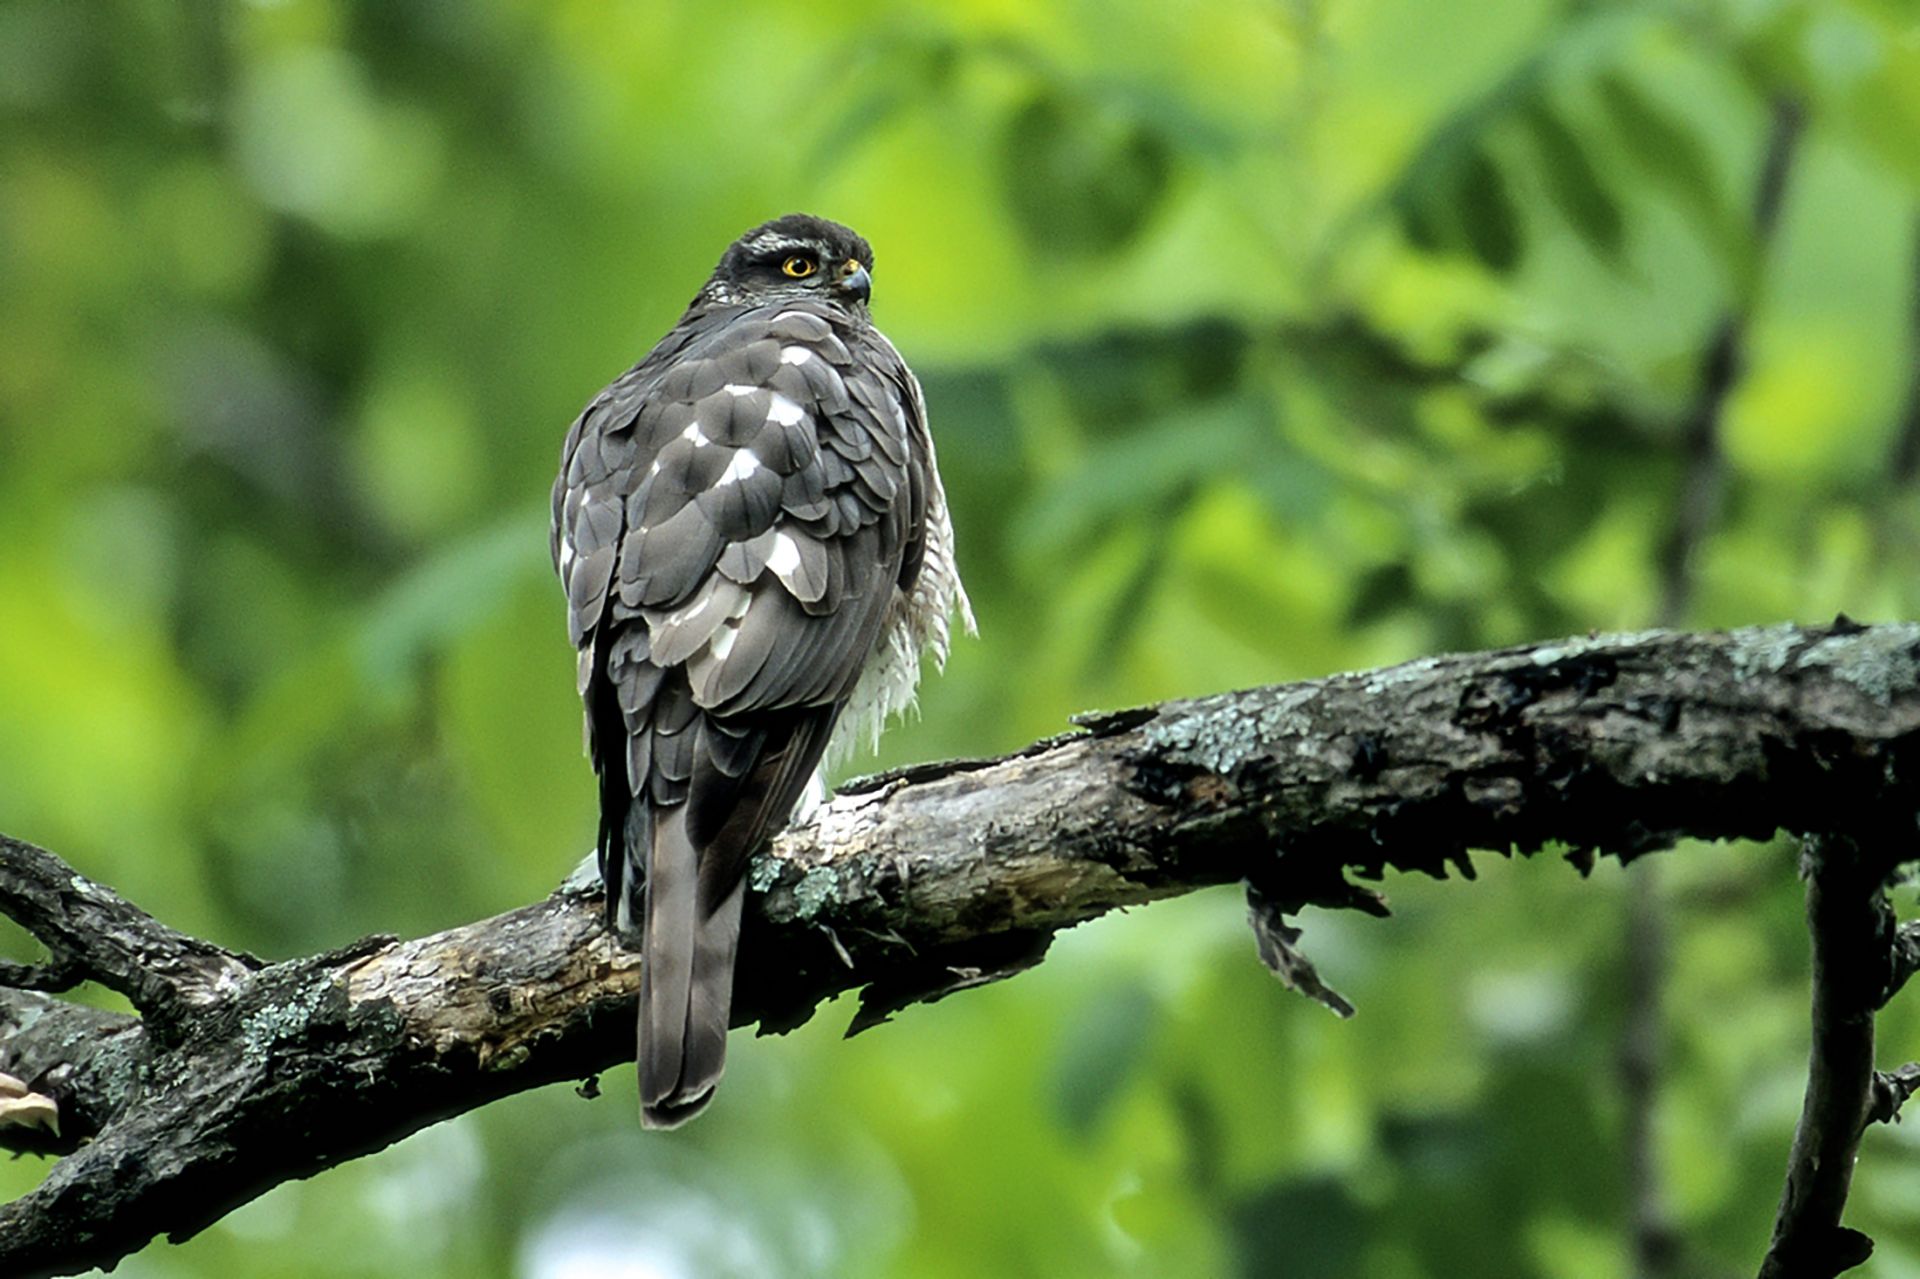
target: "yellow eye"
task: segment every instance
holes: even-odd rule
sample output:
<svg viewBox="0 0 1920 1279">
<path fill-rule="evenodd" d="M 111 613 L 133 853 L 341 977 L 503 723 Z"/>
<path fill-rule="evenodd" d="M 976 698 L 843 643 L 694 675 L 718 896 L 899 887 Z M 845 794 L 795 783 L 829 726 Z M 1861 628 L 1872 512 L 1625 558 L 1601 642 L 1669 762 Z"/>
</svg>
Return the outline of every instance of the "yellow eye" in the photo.
<svg viewBox="0 0 1920 1279">
<path fill-rule="evenodd" d="M 781 268 L 786 276 L 798 279 L 813 275 L 818 269 L 818 264 L 813 258 L 802 255 L 793 255 L 783 261 Z"/>
</svg>

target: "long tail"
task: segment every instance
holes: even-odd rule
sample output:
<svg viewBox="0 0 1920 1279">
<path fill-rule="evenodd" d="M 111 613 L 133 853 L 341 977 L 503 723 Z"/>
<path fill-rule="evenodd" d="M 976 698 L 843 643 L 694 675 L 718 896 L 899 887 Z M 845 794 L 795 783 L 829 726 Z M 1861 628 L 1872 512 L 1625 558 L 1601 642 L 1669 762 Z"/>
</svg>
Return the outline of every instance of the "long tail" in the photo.
<svg viewBox="0 0 1920 1279">
<path fill-rule="evenodd" d="M 644 949 L 638 1032 L 638 1058 L 642 1123 L 649 1128 L 671 1128 L 690 1120 L 709 1103 L 723 1071 L 744 886 L 738 881 L 717 904 L 702 901 L 700 855 L 686 831 L 687 806 L 682 803 L 656 814 L 646 862 Z"/>
</svg>

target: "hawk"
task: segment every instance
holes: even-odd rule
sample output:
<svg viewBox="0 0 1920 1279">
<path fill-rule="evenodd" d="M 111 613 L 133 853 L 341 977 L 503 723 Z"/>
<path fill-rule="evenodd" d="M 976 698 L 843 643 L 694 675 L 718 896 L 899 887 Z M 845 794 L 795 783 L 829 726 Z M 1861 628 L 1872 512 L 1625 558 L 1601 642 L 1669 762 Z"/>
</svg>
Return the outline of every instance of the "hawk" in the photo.
<svg viewBox="0 0 1920 1279">
<path fill-rule="evenodd" d="M 753 228 L 729 247 L 680 320 L 645 358 L 595 397 L 569 429 L 552 495 L 552 555 L 566 592 L 589 755 L 599 780 L 598 862 L 613 926 L 643 951 L 637 1051 L 643 1123 L 656 1128 L 681 1124 L 705 1107 L 722 1073 L 747 863 L 789 821 L 830 751 L 911 704 L 923 652 L 944 663 L 953 614 L 974 625 L 954 561 L 951 527 L 919 382 L 868 315 L 873 259 L 867 240 L 835 222 L 795 213 Z"/>
</svg>

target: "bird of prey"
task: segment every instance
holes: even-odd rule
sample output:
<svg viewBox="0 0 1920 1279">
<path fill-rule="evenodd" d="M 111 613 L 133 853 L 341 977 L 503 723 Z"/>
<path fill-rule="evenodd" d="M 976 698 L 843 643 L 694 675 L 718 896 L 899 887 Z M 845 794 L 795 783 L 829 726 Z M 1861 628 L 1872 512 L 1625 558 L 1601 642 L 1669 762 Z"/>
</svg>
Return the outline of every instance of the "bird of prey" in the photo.
<svg viewBox="0 0 1920 1279">
<path fill-rule="evenodd" d="M 722 1072 L 746 868 L 811 790 L 829 748 L 869 733 L 912 702 L 923 652 L 944 663 L 953 614 L 974 625 L 953 557 L 952 532 L 919 382 L 868 315 L 873 258 L 867 241 L 839 223 L 794 213 L 752 229 L 731 245 L 679 321 L 645 358 L 592 399 L 568 432 L 552 497 L 552 555 L 566 592 L 589 753 L 600 784 L 598 859 L 612 925 L 643 951 L 638 1047 L 642 1119 L 649 1127 L 675 1126 L 705 1108 Z"/>
</svg>

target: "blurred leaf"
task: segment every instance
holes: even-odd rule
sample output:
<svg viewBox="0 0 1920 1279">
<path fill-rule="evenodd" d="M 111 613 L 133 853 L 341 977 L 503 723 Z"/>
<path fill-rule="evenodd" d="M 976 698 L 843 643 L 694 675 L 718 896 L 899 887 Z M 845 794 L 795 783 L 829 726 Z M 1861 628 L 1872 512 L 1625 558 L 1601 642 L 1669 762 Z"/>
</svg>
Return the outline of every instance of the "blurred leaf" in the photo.
<svg viewBox="0 0 1920 1279">
<path fill-rule="evenodd" d="M 492 614 L 507 598 L 509 584 L 540 572 L 547 558 L 546 511 L 515 517 L 473 534 L 427 558 L 386 591 L 368 610 L 357 640 L 357 653 L 371 682 L 391 688 L 404 678 L 412 664 L 430 649 L 445 647 L 448 641 Z"/>
<path fill-rule="evenodd" d="M 1522 232 L 1516 207 L 1501 169 L 1485 148 L 1477 147 L 1469 153 L 1458 175 L 1458 196 L 1464 237 L 1475 256 L 1490 269 L 1503 274 L 1510 273 L 1518 264 L 1522 250 Z"/>
<path fill-rule="evenodd" d="M 1402 185 L 1391 203 L 1410 244 L 1426 253 L 1438 253 L 1450 245 L 1444 210 L 1440 205 L 1432 188 L 1427 183 L 1410 181 Z"/>
<path fill-rule="evenodd" d="M 1065 1128 L 1083 1139 L 1135 1076 L 1156 1027 L 1158 1009 L 1148 989 L 1136 982 L 1085 999 L 1064 1025 L 1060 1037 L 1060 1049 L 1054 1069 L 1055 1108 Z"/>
<path fill-rule="evenodd" d="M 863 141 L 917 102 L 934 97 L 948 88 L 961 54 L 949 33 L 894 25 L 857 42 L 845 55 L 826 63 L 817 91 L 831 93 L 844 86 L 853 88 L 850 98 L 830 116 L 830 123 L 820 129 L 810 149 L 807 168 L 845 166 Z"/>
<path fill-rule="evenodd" d="M 1641 168 L 1704 219 L 1718 208 L 1721 198 L 1705 147 L 1688 127 L 1672 118 L 1664 109 L 1623 74 L 1613 72 L 1602 75 L 1596 83 L 1612 124 Z"/>
<path fill-rule="evenodd" d="M 1232 1215 L 1240 1262 L 1239 1274 L 1252 1278 L 1279 1274 L 1330 1277 L 1364 1273 L 1358 1268 L 1371 1227 L 1366 1211 L 1346 1183 L 1328 1176 L 1283 1180 L 1234 1204 Z"/>
<path fill-rule="evenodd" d="M 1356 628 L 1375 622 L 1412 603 L 1417 596 L 1417 588 L 1408 565 L 1403 562 L 1395 562 L 1372 569 L 1361 578 L 1347 612 L 1347 621 Z"/>
<path fill-rule="evenodd" d="M 1746 220 L 1734 212 L 1721 185 L 1711 156 L 1698 134 L 1622 73 L 1612 72 L 1602 75 L 1596 84 L 1609 121 L 1637 165 L 1692 218 L 1699 233 L 1723 256 L 1738 281 L 1744 279 L 1753 255 L 1752 234 Z"/>
<path fill-rule="evenodd" d="M 1617 264 L 1624 239 L 1624 224 L 1620 206 L 1603 185 L 1584 143 L 1546 99 L 1536 99 L 1521 115 L 1539 152 L 1548 196 L 1592 250 Z"/>
<path fill-rule="evenodd" d="M 1390 202 L 1411 244 L 1429 253 L 1465 248 L 1486 267 L 1500 274 L 1508 274 L 1517 266 L 1522 252 L 1522 231 L 1515 202 L 1500 166 L 1484 146 L 1471 143 L 1462 150 L 1445 142 L 1436 142 L 1416 161 L 1397 188 Z"/>
<path fill-rule="evenodd" d="M 1092 257 L 1117 251 L 1138 235 L 1166 195 L 1173 169 L 1174 148 L 1157 129 L 1108 105 L 1052 88 L 1032 98 L 1014 112 L 1002 138 L 1002 181 L 1010 209 L 1022 233 L 1042 252 Z"/>
<path fill-rule="evenodd" d="M 1019 558 L 1037 565 L 1057 562 L 1110 522 L 1129 521 L 1146 512 L 1163 512 L 1166 499 L 1207 476 L 1237 471 L 1262 435 L 1263 409 L 1252 399 L 1240 398 L 1157 419 L 1136 434 L 1099 441 L 1089 458 L 1037 495 L 1017 522 L 1014 549 Z"/>
</svg>

